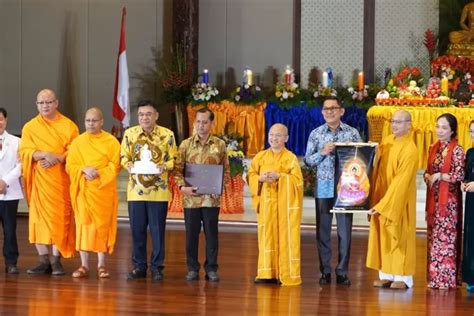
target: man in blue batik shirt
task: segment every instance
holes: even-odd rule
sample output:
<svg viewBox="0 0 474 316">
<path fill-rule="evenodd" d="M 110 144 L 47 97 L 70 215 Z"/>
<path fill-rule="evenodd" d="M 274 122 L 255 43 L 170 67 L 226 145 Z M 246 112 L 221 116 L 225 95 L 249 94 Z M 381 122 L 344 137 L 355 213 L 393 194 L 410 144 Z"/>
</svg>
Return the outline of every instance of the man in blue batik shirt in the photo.
<svg viewBox="0 0 474 316">
<path fill-rule="evenodd" d="M 316 186 L 315 190 L 316 204 L 316 229 L 317 243 L 319 254 L 321 277 L 319 281 L 320 284 L 331 284 L 331 228 L 333 215 L 330 211 L 335 203 L 334 194 L 334 180 L 335 158 L 334 154 L 335 148 L 334 142 L 362 142 L 361 138 L 357 130 L 341 122 L 341 118 L 345 112 L 337 97 L 332 96 L 325 99 L 322 110 L 325 124 L 313 130 L 309 137 L 304 161 L 310 167 L 315 169 L 316 173 Z M 338 263 L 335 271 L 337 284 L 350 285 L 351 283 L 347 275 L 349 262 L 351 242 L 351 235 L 353 215 L 346 213 L 336 213 L 338 241 L 339 250 Z"/>
</svg>

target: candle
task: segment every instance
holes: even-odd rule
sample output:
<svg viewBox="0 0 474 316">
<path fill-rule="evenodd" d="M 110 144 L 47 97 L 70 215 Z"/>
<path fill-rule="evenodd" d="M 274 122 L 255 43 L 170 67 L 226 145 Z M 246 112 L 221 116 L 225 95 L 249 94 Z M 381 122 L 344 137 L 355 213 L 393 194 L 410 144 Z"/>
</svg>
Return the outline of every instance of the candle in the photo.
<svg viewBox="0 0 474 316">
<path fill-rule="evenodd" d="M 327 72 L 323 72 L 322 79 L 322 84 L 323 88 L 327 88 L 328 86 L 328 74 Z"/>
<path fill-rule="evenodd" d="M 291 69 L 289 69 L 288 66 L 285 72 L 285 83 L 290 84 L 291 84 Z"/>
<path fill-rule="evenodd" d="M 449 96 L 448 85 L 448 80 L 446 76 L 443 76 L 442 80 L 441 78 L 441 94 L 445 96 Z"/>
<path fill-rule="evenodd" d="M 253 73 L 249 68 L 247 71 L 247 83 L 250 87 L 253 83 Z"/>
<path fill-rule="evenodd" d="M 364 90 L 365 83 L 364 82 L 364 74 L 361 70 L 361 72 L 359 72 L 358 77 L 358 90 L 360 91 Z"/>
<path fill-rule="evenodd" d="M 333 75 L 332 68 L 330 67 L 328 67 L 326 71 L 327 71 L 328 75 L 328 87 L 332 87 L 333 85 Z"/>
<path fill-rule="evenodd" d="M 203 79 L 203 83 L 208 84 L 209 84 L 209 74 L 208 69 L 204 69 L 202 77 Z"/>
</svg>

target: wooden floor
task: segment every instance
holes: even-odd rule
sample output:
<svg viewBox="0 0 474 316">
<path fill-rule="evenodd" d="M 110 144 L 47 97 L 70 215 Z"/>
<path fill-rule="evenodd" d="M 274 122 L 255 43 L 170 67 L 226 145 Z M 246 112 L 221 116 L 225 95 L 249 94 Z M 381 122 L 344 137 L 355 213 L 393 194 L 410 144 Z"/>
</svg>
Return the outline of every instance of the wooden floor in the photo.
<svg viewBox="0 0 474 316">
<path fill-rule="evenodd" d="M 183 279 L 186 272 L 184 253 L 184 237 L 183 224 L 168 224 L 166 236 L 166 265 L 164 282 L 153 283 L 150 279 L 136 281 L 127 281 L 125 276 L 130 268 L 130 235 L 128 223 L 119 224 L 118 238 L 115 253 L 106 260 L 113 276 L 106 280 L 97 280 L 95 270 L 88 279 L 74 279 L 69 275 L 79 264 L 79 257 L 62 261 L 69 274 L 62 277 L 42 276 L 28 276 L 24 270 L 36 264 L 37 257 L 33 246 L 27 243 L 27 218 L 18 218 L 18 234 L 20 250 L 19 267 L 22 273 L 16 277 L 0 273 L 0 315 L 70 315 L 161 314 L 278 315 L 320 314 L 343 315 L 421 315 L 474 315 L 474 295 L 467 294 L 464 288 L 447 291 L 430 290 L 425 287 L 426 239 L 424 233 L 417 236 L 418 263 L 414 289 L 405 290 L 374 289 L 371 285 L 378 273 L 365 268 L 367 232 L 354 232 L 353 237 L 350 277 L 353 283 L 351 287 L 331 285 L 322 287 L 317 283 L 319 276 L 314 231 L 308 230 L 302 231 L 302 267 L 303 285 L 295 287 L 282 287 L 275 285 L 255 285 L 253 281 L 256 269 L 257 243 L 255 228 L 220 226 L 220 250 L 219 257 L 221 281 L 217 283 L 206 282 L 202 274 L 199 282 L 187 282 Z M 91 266 L 96 266 L 96 258 L 92 258 Z"/>
</svg>

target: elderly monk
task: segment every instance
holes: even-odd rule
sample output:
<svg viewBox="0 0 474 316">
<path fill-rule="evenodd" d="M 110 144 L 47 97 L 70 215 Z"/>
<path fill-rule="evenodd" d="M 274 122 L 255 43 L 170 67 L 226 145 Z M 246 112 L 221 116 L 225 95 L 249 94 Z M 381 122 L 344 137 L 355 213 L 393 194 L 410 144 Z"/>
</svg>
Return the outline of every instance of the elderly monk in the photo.
<svg viewBox="0 0 474 316">
<path fill-rule="evenodd" d="M 85 115 L 85 125 L 86 131 L 72 142 L 66 162 L 66 172 L 70 175 L 71 185 L 70 190 L 76 225 L 76 250 L 80 251 L 81 265 L 72 275 L 75 279 L 89 276 L 88 251 L 97 252 L 98 258 L 97 278 L 107 278 L 111 275 L 105 266 L 105 253 L 112 254 L 116 240 L 118 199 L 116 178 L 120 170 L 120 145 L 116 138 L 102 129 L 104 123 L 103 114 L 99 108 L 93 107 L 88 110 Z"/>
<path fill-rule="evenodd" d="M 281 282 L 282 285 L 301 285 L 300 266 L 300 227 L 302 212 L 303 190 L 303 181 L 302 174 L 297 157 L 284 147 L 288 139 L 288 130 L 284 124 L 275 124 L 270 128 L 268 137 L 271 148 L 260 152 L 253 158 L 248 174 L 248 181 L 252 197 L 252 206 L 256 209 L 258 221 L 258 245 L 259 251 L 257 276 L 254 283 L 276 283 Z"/>
<path fill-rule="evenodd" d="M 371 193 L 373 206 L 369 212 L 371 216 L 367 259 L 366 266 L 379 271 L 379 279 L 374 282 L 374 287 L 388 287 L 398 289 L 402 289 L 413 286 L 413 276 L 415 272 L 416 252 L 416 175 L 418 163 L 418 152 L 410 132 L 411 126 L 411 117 L 409 113 L 403 110 L 396 111 L 390 121 L 393 134 L 384 139 L 379 148 L 378 157 L 374 167 L 373 178 L 374 187 Z"/>
<path fill-rule="evenodd" d="M 65 169 L 65 161 L 70 145 L 74 138 L 78 136 L 78 128 L 72 121 L 58 112 L 58 101 L 54 92 L 45 88 L 38 93 L 36 102 L 39 115 L 26 123 L 22 131 L 22 137 L 19 151 L 21 156 L 26 197 L 29 208 L 29 242 L 35 244 L 39 255 L 39 265 L 27 270 L 27 274 L 43 274 L 64 275 L 65 271 L 60 262 L 60 255 L 67 258 L 72 257 L 74 253 L 74 238 L 73 215 L 69 192 L 70 181 Z M 48 245 L 52 245 L 52 259 L 50 263 Z"/>
</svg>

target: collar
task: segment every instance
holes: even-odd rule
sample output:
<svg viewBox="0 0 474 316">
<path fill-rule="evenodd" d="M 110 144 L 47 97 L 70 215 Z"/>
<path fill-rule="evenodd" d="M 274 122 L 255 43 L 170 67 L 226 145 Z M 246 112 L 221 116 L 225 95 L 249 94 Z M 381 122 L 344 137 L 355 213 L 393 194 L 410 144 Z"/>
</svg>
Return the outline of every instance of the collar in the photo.
<svg viewBox="0 0 474 316">
<path fill-rule="evenodd" d="M 205 144 L 203 145 L 211 144 L 215 143 L 214 142 L 213 136 L 211 135 L 210 134 Z M 193 137 L 193 143 L 196 144 L 200 143 L 200 139 L 198 134 L 195 134 Z"/>
<path fill-rule="evenodd" d="M 1 136 L 0 134 L 0 138 L 3 142 L 4 141 L 7 139 L 8 135 L 9 135 L 7 131 L 5 130 L 3 134 Z"/>
<path fill-rule="evenodd" d="M 146 135 L 157 135 L 161 134 L 159 132 L 159 126 L 155 124 L 154 128 L 153 129 L 150 133 L 148 133 L 143 130 L 143 128 L 139 127 L 141 131 L 140 135 L 141 134 Z"/>
<path fill-rule="evenodd" d="M 345 124 L 341 121 L 338 127 L 337 127 L 335 132 L 342 131 L 346 129 L 346 124 Z M 327 123 L 324 123 L 325 128 L 325 132 L 332 132 L 332 131 Z"/>
</svg>

